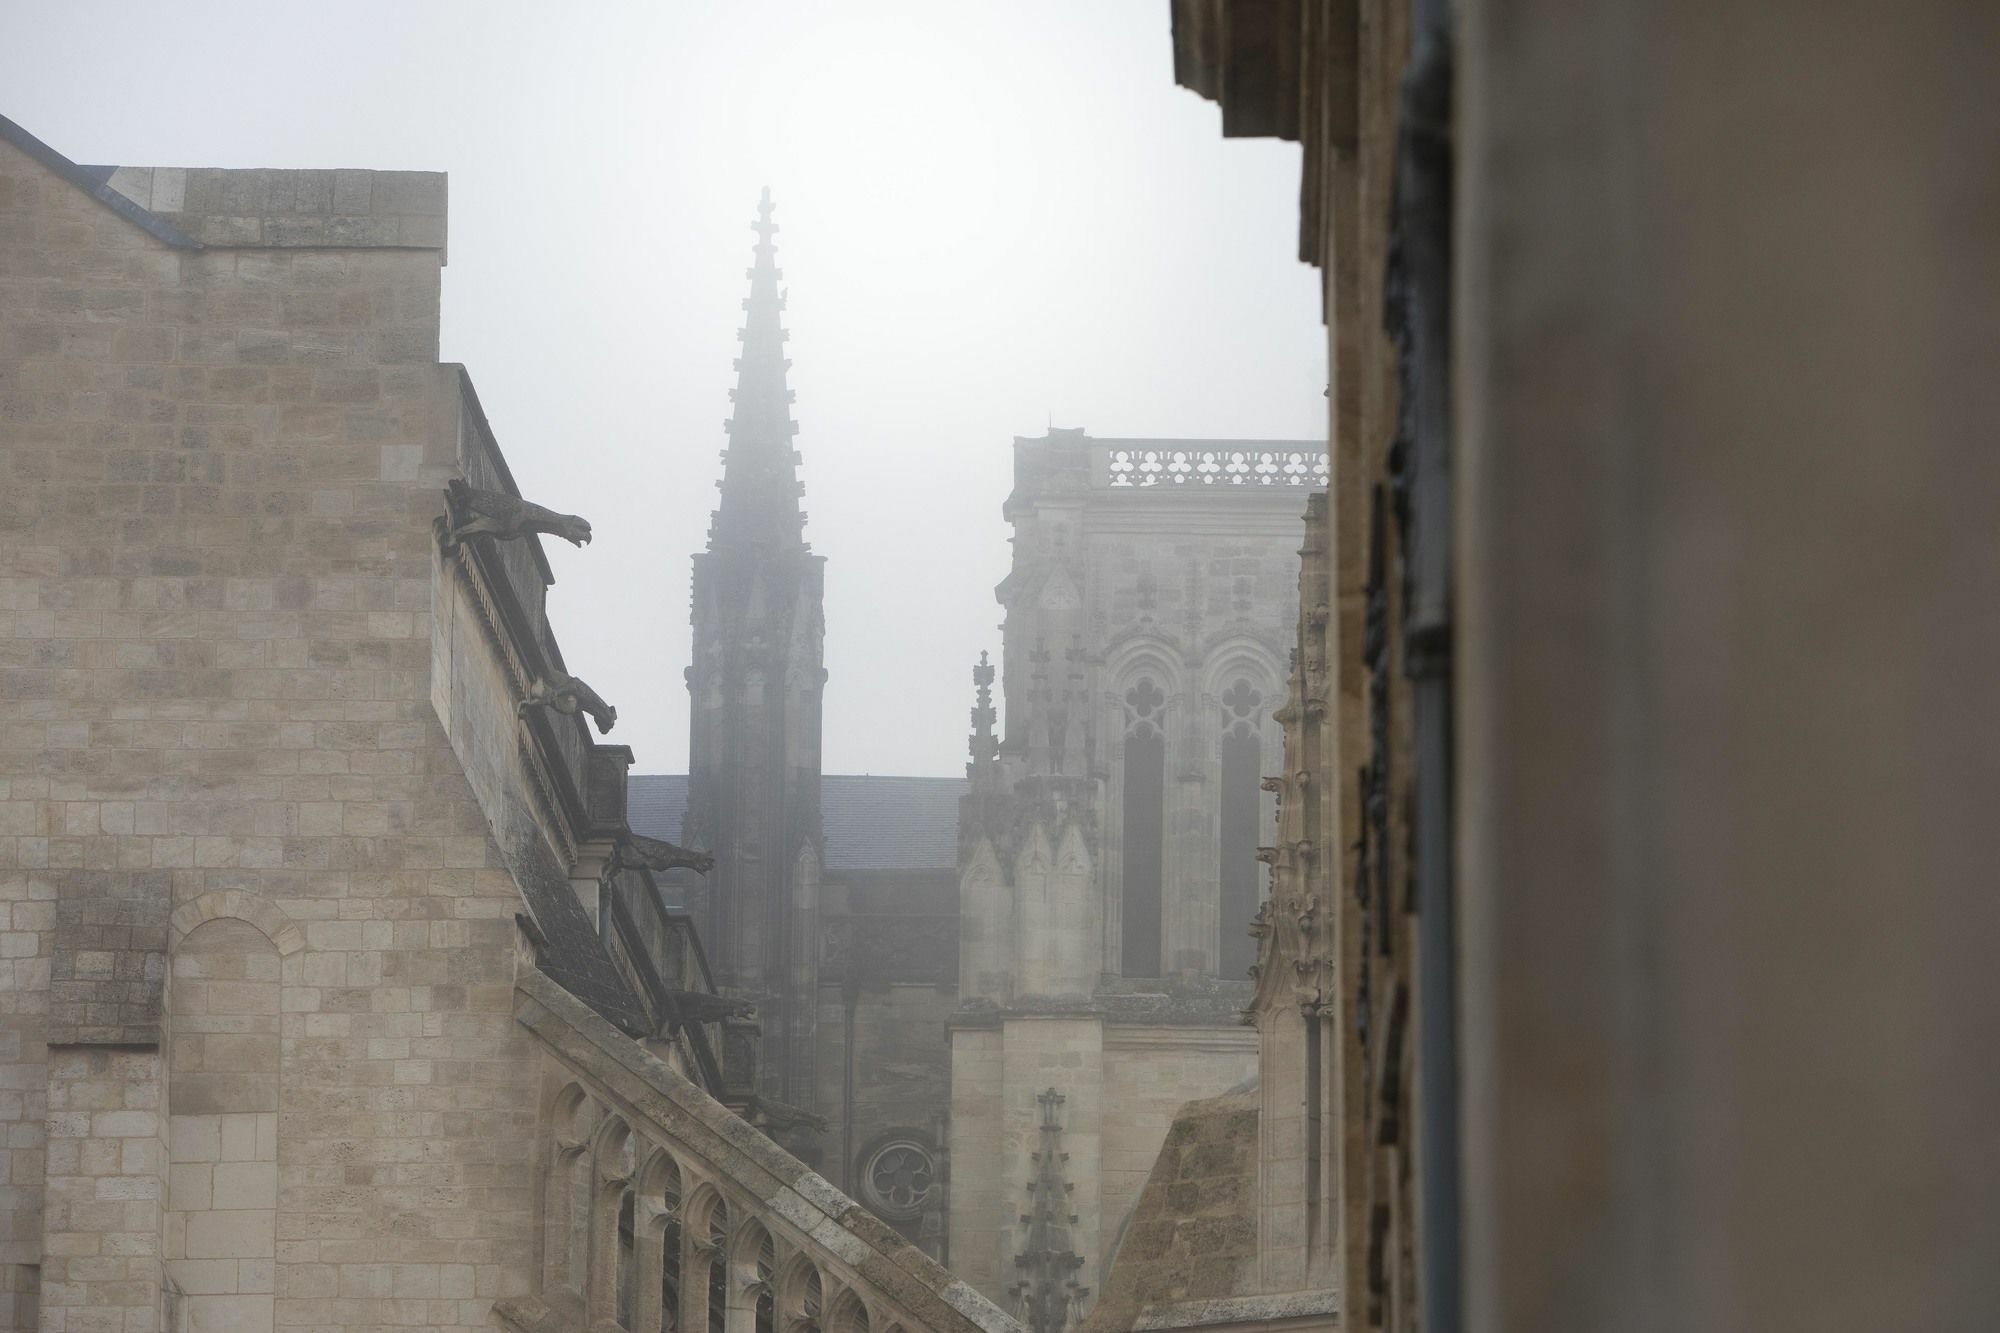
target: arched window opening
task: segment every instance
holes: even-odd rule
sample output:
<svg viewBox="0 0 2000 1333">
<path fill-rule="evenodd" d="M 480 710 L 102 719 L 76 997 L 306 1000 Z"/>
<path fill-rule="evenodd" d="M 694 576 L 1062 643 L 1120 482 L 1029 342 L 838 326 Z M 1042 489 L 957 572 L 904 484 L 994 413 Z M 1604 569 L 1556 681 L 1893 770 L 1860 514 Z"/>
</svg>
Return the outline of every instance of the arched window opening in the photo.
<svg viewBox="0 0 2000 1333">
<path fill-rule="evenodd" d="M 1165 694 L 1151 677 L 1141 677 L 1124 694 L 1123 790 L 1122 795 L 1121 974 L 1130 977 L 1155 977 L 1161 972 L 1162 884 L 1164 853 L 1165 735 Z"/>
<path fill-rule="evenodd" d="M 633 1313 L 635 1305 L 637 1271 L 635 1262 L 636 1234 L 636 1213 L 634 1192 L 628 1188 L 622 1191 L 617 1224 L 618 1263 L 616 1289 L 617 1321 L 627 1329 L 633 1327 Z"/>
<path fill-rule="evenodd" d="M 595 1178 L 588 1213 L 590 1266 L 583 1293 L 593 1320 L 621 1321 L 632 1270 L 632 1188 L 636 1164 L 636 1141 L 622 1121 L 615 1117 L 608 1117 L 596 1133 L 591 1150 L 595 1163 Z"/>
<path fill-rule="evenodd" d="M 1220 810 L 1219 921 L 1219 975 L 1232 978 L 1246 976 L 1256 956 L 1256 945 L 1248 930 L 1258 907 L 1260 867 L 1255 855 L 1259 836 L 1263 716 L 1263 697 L 1246 678 L 1239 677 L 1221 696 L 1222 718 Z"/>
<path fill-rule="evenodd" d="M 848 1289 L 836 1299 L 832 1316 L 829 1322 L 829 1333 L 871 1333 L 871 1321 L 866 1307 L 854 1291 Z"/>
<path fill-rule="evenodd" d="M 708 1221 L 709 1269 L 707 1281 L 708 1299 L 707 1321 L 709 1333 L 725 1333 L 726 1322 L 728 1249 L 728 1222 L 726 1205 L 718 1200 L 710 1209 Z"/>
<path fill-rule="evenodd" d="M 809 1267 L 804 1276 L 801 1304 L 801 1333 L 821 1333 L 823 1326 L 823 1317 L 822 1313 L 824 1296 L 823 1281 L 817 1268 Z"/>
<path fill-rule="evenodd" d="M 763 1239 L 757 1255 L 756 1266 L 755 1333 L 775 1333 L 775 1303 L 776 1251 L 772 1238 L 767 1234 Z"/>
<path fill-rule="evenodd" d="M 564 1161 L 568 1193 L 568 1215 L 566 1219 L 567 1256 L 565 1274 L 580 1294 L 587 1292 L 589 1281 L 589 1236 L 591 1189 L 591 1164 L 588 1150 L 580 1150 L 565 1156 Z"/>
<path fill-rule="evenodd" d="M 663 1236 L 661 1253 L 659 1333 L 672 1333 L 680 1327 L 681 1274 L 683 1234 L 681 1219 L 682 1203 L 679 1169 L 663 1153 L 658 1178 L 659 1195 L 656 1201 L 661 1211 Z"/>
<path fill-rule="evenodd" d="M 552 1140 L 548 1182 L 549 1205 L 546 1217 L 546 1282 L 566 1284 L 582 1296 L 587 1286 L 591 1168 L 589 1145 L 596 1125 L 596 1108 L 580 1088 L 572 1084 L 559 1094 L 551 1110 Z"/>
</svg>

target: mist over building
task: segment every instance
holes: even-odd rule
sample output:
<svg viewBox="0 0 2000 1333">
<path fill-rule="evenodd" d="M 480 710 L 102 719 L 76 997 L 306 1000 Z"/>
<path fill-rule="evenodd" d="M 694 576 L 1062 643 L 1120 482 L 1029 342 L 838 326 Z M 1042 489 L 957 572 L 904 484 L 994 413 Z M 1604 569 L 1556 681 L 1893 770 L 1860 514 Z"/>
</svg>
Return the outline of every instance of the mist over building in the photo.
<svg viewBox="0 0 2000 1333">
<path fill-rule="evenodd" d="M 620 533 L 523 485 L 469 367 L 440 359 L 450 192 L 443 172 L 87 165 L 0 117 L 0 1330 L 135 1333 L 509 1329 L 518 1333 L 1041 1333 L 1984 1328 L 2000 1327 L 1992 954 L 2000 655 L 1995 295 L 1993 11 L 1965 0 L 1795 13 L 1721 5 L 1176 0 L 1158 9 L 1159 77 L 1214 103 L 1223 135 L 1299 144 L 1297 254 L 1315 273 L 1325 321 L 1327 439 L 1131 436 L 983 421 L 968 436 L 1012 456 L 1010 486 L 946 458 L 809 520 L 802 478 L 840 460 L 795 402 L 789 300 L 838 266 L 779 267 L 779 195 L 742 200 L 752 240 L 722 429 L 649 446 L 721 451 L 708 530 L 672 523 L 672 567 L 604 561 Z M 847 725 L 826 531 L 879 533 L 969 487 L 1012 547 L 997 588 L 944 559 L 866 583 L 909 621 L 999 605 L 991 644 L 949 671 L 964 773 L 828 773 L 826 732 Z M 613 586 L 622 625 L 688 600 L 686 661 L 557 625 Z M 686 700 L 686 754 L 628 746 L 635 712 Z M 912 698 L 935 685 L 883 634 L 864 667 Z M 563 444 L 600 498 L 643 488 L 582 441 Z M 871 690 L 861 728 L 931 726 Z M 1156 280 L 1177 295 L 1207 277 L 1194 253 Z M 981 316 L 941 301 L 924 339 Z M 574 163 L 540 161 L 536 205 Z"/>
</svg>

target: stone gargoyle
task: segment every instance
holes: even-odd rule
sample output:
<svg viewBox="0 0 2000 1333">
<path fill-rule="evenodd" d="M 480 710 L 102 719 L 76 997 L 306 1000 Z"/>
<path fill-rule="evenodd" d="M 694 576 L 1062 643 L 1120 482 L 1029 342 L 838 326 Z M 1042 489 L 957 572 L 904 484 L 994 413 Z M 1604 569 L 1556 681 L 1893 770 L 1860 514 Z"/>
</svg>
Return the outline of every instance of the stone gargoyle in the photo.
<svg viewBox="0 0 2000 1333">
<path fill-rule="evenodd" d="M 535 680 L 530 686 L 528 696 L 517 703 L 517 715 L 524 714 L 531 707 L 547 707 L 556 712 L 571 715 L 586 713 L 594 720 L 600 734 L 608 734 L 613 728 L 616 718 L 616 709 L 605 701 L 589 686 L 577 677 L 565 675 Z"/>
<path fill-rule="evenodd" d="M 539 533 L 554 535 L 580 547 L 592 541 L 591 523 L 579 516 L 560 513 L 503 492 L 476 489 L 455 478 L 447 484 L 447 515 L 440 523 L 440 545 L 445 554 L 453 554 L 466 539 L 483 536 L 508 541 Z"/>
<path fill-rule="evenodd" d="M 754 1015 L 755 1005 L 748 1001 L 732 999 L 704 992 L 677 990 L 667 990 L 664 995 L 669 1007 L 668 1024 L 675 1027 L 689 1023 L 704 1024 L 732 1018 L 746 1018 Z"/>
<path fill-rule="evenodd" d="M 606 869 L 606 875 L 610 876 L 625 868 L 641 868 L 657 873 L 678 869 L 691 869 L 705 876 L 714 864 L 714 857 L 708 853 L 689 850 L 671 842 L 630 832 L 616 843 Z"/>
</svg>

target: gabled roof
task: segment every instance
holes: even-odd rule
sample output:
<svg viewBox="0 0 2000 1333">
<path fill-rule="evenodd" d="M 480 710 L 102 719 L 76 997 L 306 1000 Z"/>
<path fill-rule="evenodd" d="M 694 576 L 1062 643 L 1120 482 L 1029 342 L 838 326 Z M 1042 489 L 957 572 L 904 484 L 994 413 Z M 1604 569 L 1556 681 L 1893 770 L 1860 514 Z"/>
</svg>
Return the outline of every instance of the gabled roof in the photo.
<svg viewBox="0 0 2000 1333">
<path fill-rule="evenodd" d="M 6 116 L 0 116 L 0 139 L 10 143 L 113 211 L 168 245 L 191 250 L 203 248 L 200 244 L 157 215 L 111 187 L 109 181 L 117 169 L 109 166 L 81 166 L 53 149 Z"/>
<path fill-rule="evenodd" d="M 826 865 L 828 871 L 943 871 L 955 869 L 957 862 L 958 801 L 968 790 L 966 779 L 864 775 L 823 775 L 820 789 Z M 637 832 L 678 842 L 689 799 L 687 775 L 632 775 L 627 782 L 627 822 Z"/>
</svg>

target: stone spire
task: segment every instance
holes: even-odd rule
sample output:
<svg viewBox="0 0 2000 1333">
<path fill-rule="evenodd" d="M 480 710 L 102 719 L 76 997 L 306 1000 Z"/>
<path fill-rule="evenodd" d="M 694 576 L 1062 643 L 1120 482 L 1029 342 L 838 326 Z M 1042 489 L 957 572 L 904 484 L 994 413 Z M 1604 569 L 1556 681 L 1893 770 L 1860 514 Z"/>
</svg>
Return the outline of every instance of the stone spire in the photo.
<svg viewBox="0 0 2000 1333">
<path fill-rule="evenodd" d="M 773 206 L 767 189 L 760 202 L 750 283 L 720 490 L 706 549 L 694 556 L 689 802 L 682 839 L 714 855 L 700 926 L 717 982 L 731 997 L 756 1004 L 762 1029 L 758 1096 L 810 1111 L 815 1095 L 815 1028 L 818 998 L 818 875 L 822 854 L 819 802 L 823 650 L 823 561 L 804 540 L 781 314 L 784 302 L 775 261 Z"/>
<path fill-rule="evenodd" d="M 743 348 L 734 365 L 738 373 L 737 387 L 730 392 L 734 411 L 724 427 L 729 439 L 723 452 L 724 474 L 718 485 L 722 494 L 710 527 L 709 546 L 712 551 L 731 545 L 783 546 L 803 543 L 804 514 L 798 501 L 804 489 L 796 474 L 800 458 L 792 443 L 798 428 L 790 417 L 794 393 L 787 387 L 786 374 L 791 364 L 784 354 L 788 334 L 780 320 L 787 298 L 778 285 L 783 273 L 775 264 L 775 208 L 768 187 L 763 190 L 753 228 L 759 235 L 753 266 L 746 271 L 751 291 L 742 304 L 747 315 L 738 336 Z"/>
</svg>

